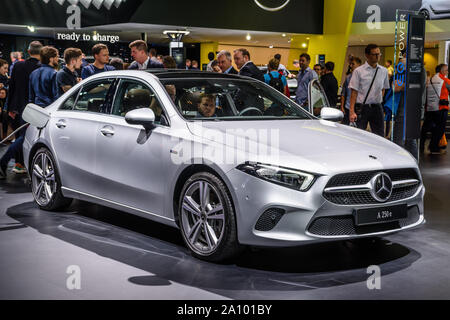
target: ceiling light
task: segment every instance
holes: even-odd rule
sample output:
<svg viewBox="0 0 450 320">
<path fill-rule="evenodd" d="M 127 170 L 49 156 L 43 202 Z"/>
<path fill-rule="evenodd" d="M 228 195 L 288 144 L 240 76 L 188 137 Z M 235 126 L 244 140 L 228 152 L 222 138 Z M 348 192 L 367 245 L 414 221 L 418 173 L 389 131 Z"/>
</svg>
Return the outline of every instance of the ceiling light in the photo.
<svg viewBox="0 0 450 320">
<path fill-rule="evenodd" d="M 308 40 L 310 40 L 310 37 L 305 38 Z"/>
<path fill-rule="evenodd" d="M 163 31 L 164 36 L 165 35 L 172 34 L 181 34 L 186 35 L 190 34 L 190 31 L 184 30 L 167 30 Z"/>
<path fill-rule="evenodd" d="M 249 42 L 251 39 L 251 35 L 249 34 L 247 34 L 246 38 Z"/>
<path fill-rule="evenodd" d="M 167 36 L 168 36 L 169 39 L 174 42 L 181 42 L 183 37 L 191 33 L 189 32 L 191 31 L 183 30 L 166 30 L 162 33 Z"/>
<path fill-rule="evenodd" d="M 272 49 L 272 48 L 275 46 L 271 45 L 268 47 Z"/>
<path fill-rule="evenodd" d="M 305 48 L 307 47 L 307 43 L 302 43 L 302 47 Z"/>
<path fill-rule="evenodd" d="M 283 32 L 282 37 L 286 37 L 286 34 L 284 33 Z"/>
<path fill-rule="evenodd" d="M 27 29 L 31 32 L 35 32 L 35 27 L 33 26 L 27 26 Z"/>
</svg>

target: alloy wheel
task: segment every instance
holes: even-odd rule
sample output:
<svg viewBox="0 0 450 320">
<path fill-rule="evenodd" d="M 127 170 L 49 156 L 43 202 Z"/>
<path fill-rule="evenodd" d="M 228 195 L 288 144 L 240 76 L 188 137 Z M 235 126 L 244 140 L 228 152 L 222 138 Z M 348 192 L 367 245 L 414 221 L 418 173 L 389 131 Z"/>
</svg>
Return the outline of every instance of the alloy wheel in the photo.
<svg viewBox="0 0 450 320">
<path fill-rule="evenodd" d="M 41 206 L 47 206 L 52 199 L 57 189 L 57 183 L 55 177 L 55 172 L 53 162 L 51 158 L 47 154 L 43 152 L 38 155 L 34 160 L 32 170 L 32 189 L 33 195 L 37 203 Z"/>
<path fill-rule="evenodd" d="M 199 180 L 190 185 L 184 194 L 182 202 L 182 226 L 184 234 L 189 245 L 194 251 L 202 255 L 213 253 L 220 243 L 224 235 L 225 227 L 225 216 L 224 207 L 219 193 L 215 187 L 208 182 L 203 180 Z"/>
</svg>

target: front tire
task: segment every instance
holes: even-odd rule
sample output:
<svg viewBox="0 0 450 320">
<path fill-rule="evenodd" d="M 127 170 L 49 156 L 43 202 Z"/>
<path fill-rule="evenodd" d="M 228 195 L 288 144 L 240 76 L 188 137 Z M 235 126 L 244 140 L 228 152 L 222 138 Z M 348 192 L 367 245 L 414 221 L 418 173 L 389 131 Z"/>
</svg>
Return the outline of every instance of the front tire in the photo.
<svg viewBox="0 0 450 320">
<path fill-rule="evenodd" d="M 48 211 L 54 211 L 66 208 L 71 204 L 72 199 L 64 197 L 61 190 L 61 182 L 58 170 L 56 166 L 55 161 L 50 151 L 45 148 L 40 148 L 35 154 L 31 163 L 30 171 L 32 191 L 34 198 L 40 209 Z"/>
<path fill-rule="evenodd" d="M 241 252 L 242 246 L 238 244 L 235 212 L 232 203 L 228 190 L 224 183 L 216 176 L 207 172 L 201 172 L 193 175 L 186 181 L 180 195 L 178 206 L 181 233 L 186 244 L 194 256 L 203 260 L 214 262 L 221 262 L 231 259 Z"/>
</svg>

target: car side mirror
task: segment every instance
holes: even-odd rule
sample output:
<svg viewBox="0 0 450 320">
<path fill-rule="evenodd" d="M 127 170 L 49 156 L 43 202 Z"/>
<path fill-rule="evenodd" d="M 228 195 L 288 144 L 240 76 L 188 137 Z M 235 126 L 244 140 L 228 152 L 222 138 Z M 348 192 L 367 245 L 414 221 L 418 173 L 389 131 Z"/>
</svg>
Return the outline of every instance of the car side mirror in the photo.
<svg viewBox="0 0 450 320">
<path fill-rule="evenodd" d="M 335 122 L 341 121 L 344 117 L 344 115 L 342 111 L 338 109 L 334 108 L 327 107 L 323 107 L 321 110 L 320 114 L 320 118 L 324 120 L 334 121 Z"/>
<path fill-rule="evenodd" d="M 144 108 L 135 109 L 126 113 L 125 116 L 125 121 L 130 124 L 135 125 L 142 125 L 146 130 L 150 130 L 154 128 L 155 116 L 154 111 L 147 107 L 142 107 Z"/>
</svg>

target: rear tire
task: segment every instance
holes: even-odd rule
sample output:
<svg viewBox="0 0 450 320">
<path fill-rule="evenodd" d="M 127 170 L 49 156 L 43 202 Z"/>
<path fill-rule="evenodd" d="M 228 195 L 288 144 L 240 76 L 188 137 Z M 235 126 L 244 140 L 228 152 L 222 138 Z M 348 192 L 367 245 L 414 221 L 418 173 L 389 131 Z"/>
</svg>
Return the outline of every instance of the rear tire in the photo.
<svg viewBox="0 0 450 320">
<path fill-rule="evenodd" d="M 235 211 L 232 202 L 231 197 L 225 184 L 216 176 L 207 172 L 194 173 L 185 183 L 180 194 L 178 210 L 180 221 L 180 227 L 183 238 L 192 255 L 200 259 L 212 262 L 223 262 L 231 259 L 237 256 L 242 251 L 243 247 L 238 243 Z"/>
<path fill-rule="evenodd" d="M 29 169 L 31 179 L 32 193 L 34 198 L 40 209 L 48 211 L 55 211 L 63 209 L 71 205 L 72 199 L 64 197 L 61 190 L 61 182 L 58 169 L 55 161 L 50 151 L 46 148 L 41 148 L 35 153 Z"/>
</svg>

